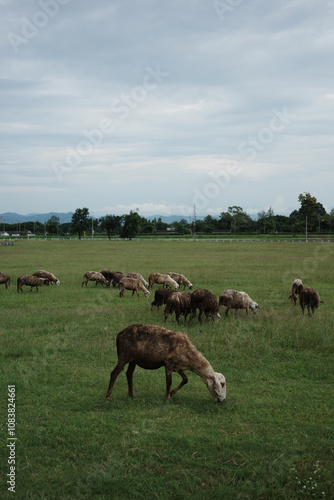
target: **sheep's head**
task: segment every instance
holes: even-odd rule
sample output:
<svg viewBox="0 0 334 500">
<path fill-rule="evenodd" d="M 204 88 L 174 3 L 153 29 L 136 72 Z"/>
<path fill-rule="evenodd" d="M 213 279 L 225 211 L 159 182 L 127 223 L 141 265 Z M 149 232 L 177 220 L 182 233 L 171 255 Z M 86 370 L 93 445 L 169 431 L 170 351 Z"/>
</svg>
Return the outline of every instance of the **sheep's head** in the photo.
<svg viewBox="0 0 334 500">
<path fill-rule="evenodd" d="M 250 303 L 250 307 L 254 314 L 258 313 L 257 312 L 258 307 L 259 309 L 259 305 L 255 302 L 254 301 Z"/>
<path fill-rule="evenodd" d="M 57 287 L 58 286 L 60 285 L 60 281 L 58 279 L 56 282 Z"/>
<path fill-rule="evenodd" d="M 150 295 L 150 293 L 147 289 L 145 292 L 144 290 L 144 294 L 145 298 L 148 298 Z"/>
<path fill-rule="evenodd" d="M 224 402 L 226 399 L 226 381 L 224 376 L 220 373 L 215 373 L 210 377 L 206 381 L 208 389 L 213 398 L 215 402 Z"/>
</svg>

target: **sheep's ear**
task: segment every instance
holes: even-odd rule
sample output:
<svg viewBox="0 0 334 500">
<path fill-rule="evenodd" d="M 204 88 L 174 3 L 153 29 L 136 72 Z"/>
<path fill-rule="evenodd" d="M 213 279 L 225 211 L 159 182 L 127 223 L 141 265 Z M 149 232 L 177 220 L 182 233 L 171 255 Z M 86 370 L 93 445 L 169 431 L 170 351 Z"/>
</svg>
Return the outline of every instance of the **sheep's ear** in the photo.
<svg viewBox="0 0 334 500">
<path fill-rule="evenodd" d="M 217 391 L 220 391 L 222 387 L 221 381 L 219 379 L 216 375 L 213 376 L 214 386 Z"/>
</svg>

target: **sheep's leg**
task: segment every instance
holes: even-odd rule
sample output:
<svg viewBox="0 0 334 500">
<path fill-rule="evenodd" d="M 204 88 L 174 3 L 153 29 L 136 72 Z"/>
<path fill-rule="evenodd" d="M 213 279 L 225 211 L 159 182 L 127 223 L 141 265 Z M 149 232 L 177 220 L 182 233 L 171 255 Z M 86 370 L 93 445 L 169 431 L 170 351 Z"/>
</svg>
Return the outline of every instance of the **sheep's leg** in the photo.
<svg viewBox="0 0 334 500">
<path fill-rule="evenodd" d="M 171 391 L 170 390 L 169 396 L 171 397 L 175 395 L 180 389 L 180 388 L 186 384 L 187 384 L 188 380 L 187 376 L 185 374 L 182 370 L 176 372 L 181 376 L 182 380 L 180 384 Z"/>
<path fill-rule="evenodd" d="M 230 308 L 228 305 L 225 312 L 226 317 L 227 316 L 230 309 Z"/>
<path fill-rule="evenodd" d="M 111 399 L 113 387 L 118 376 L 124 368 L 124 367 L 127 362 L 128 361 L 125 361 L 119 360 L 116 366 L 112 372 L 111 373 L 110 377 L 110 381 L 108 389 L 106 394 L 106 398 L 109 400 Z"/>
<path fill-rule="evenodd" d="M 196 314 L 196 309 L 194 310 L 192 310 L 190 314 L 189 322 L 188 327 L 192 326 L 191 325 L 192 320 L 195 318 Z"/>
<path fill-rule="evenodd" d="M 126 375 L 128 383 L 128 393 L 131 398 L 135 398 L 136 397 L 133 391 L 133 373 L 135 369 L 136 365 L 136 363 L 134 362 L 130 362 L 127 370 Z"/>
<path fill-rule="evenodd" d="M 199 311 L 198 319 L 201 325 L 202 325 L 202 312 L 204 311 L 200 310 Z"/>
<path fill-rule="evenodd" d="M 171 396 L 170 390 L 172 383 L 172 370 L 166 367 L 165 366 L 166 384 L 166 391 L 165 400 L 169 400 Z"/>
</svg>

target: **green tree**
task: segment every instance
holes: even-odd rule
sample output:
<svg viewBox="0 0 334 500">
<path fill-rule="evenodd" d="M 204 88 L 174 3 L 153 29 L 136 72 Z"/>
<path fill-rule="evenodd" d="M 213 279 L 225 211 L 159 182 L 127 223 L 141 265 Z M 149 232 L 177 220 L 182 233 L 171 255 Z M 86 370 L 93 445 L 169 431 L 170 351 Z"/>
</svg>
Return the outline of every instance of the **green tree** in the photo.
<svg viewBox="0 0 334 500">
<path fill-rule="evenodd" d="M 77 233 L 79 238 L 80 240 L 85 230 L 87 230 L 91 222 L 89 218 L 89 212 L 88 208 L 84 208 L 80 209 L 76 209 L 72 216 L 71 232 L 73 233 Z"/>
<path fill-rule="evenodd" d="M 319 218 L 326 216 L 326 211 L 321 203 L 319 203 L 315 197 L 312 197 L 310 193 L 299 194 L 298 201 L 302 204 L 298 212 L 300 219 L 307 219 L 308 229 L 311 231 L 315 231 L 319 224 Z"/>
<path fill-rule="evenodd" d="M 227 221 L 229 221 L 230 225 L 231 233 L 235 233 L 239 230 L 237 229 L 243 230 L 242 226 L 247 222 L 251 220 L 250 218 L 244 210 L 239 206 L 229 206 L 227 212 L 221 214 L 221 219 Z"/>
<path fill-rule="evenodd" d="M 122 216 L 111 215 L 107 215 L 99 219 L 100 227 L 102 231 L 106 231 L 109 239 L 110 239 L 112 234 L 120 234 L 122 225 Z"/>
<path fill-rule="evenodd" d="M 120 236 L 123 238 L 127 238 L 131 239 L 137 236 L 140 230 L 140 217 L 138 213 L 130 210 L 130 214 L 124 216 L 124 224 L 122 228 Z"/>
<path fill-rule="evenodd" d="M 53 215 L 46 223 L 46 229 L 47 233 L 54 234 L 58 234 L 58 229 L 60 224 L 60 220 L 58 216 Z"/>
</svg>

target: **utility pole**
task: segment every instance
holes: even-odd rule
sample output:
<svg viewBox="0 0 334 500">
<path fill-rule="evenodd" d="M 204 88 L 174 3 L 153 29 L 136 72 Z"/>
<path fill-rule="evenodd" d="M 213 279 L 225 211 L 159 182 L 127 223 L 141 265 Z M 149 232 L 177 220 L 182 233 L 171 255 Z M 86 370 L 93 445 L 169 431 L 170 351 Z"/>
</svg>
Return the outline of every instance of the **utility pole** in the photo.
<svg viewBox="0 0 334 500">
<path fill-rule="evenodd" d="M 196 237 L 196 206 L 194 203 L 193 214 L 193 238 L 195 241 Z"/>
<path fill-rule="evenodd" d="M 307 241 L 307 215 L 306 217 L 306 227 L 305 238 L 306 243 Z"/>
</svg>

